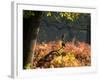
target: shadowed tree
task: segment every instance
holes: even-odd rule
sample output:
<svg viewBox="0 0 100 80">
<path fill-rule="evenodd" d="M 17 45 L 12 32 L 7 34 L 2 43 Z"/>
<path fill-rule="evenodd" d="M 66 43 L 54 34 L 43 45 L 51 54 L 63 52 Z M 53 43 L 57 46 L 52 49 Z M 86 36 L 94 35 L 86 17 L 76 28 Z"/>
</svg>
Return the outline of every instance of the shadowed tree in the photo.
<svg viewBox="0 0 100 80">
<path fill-rule="evenodd" d="M 32 12 L 24 10 L 23 23 L 23 66 L 27 66 L 26 65 L 31 63 L 32 61 L 33 53 L 34 55 L 33 51 L 36 44 L 36 41 L 39 30 L 41 18 L 42 12 L 38 11 L 33 11 L 35 12 L 30 11 Z M 29 14 L 30 12 L 30 16 Z"/>
</svg>

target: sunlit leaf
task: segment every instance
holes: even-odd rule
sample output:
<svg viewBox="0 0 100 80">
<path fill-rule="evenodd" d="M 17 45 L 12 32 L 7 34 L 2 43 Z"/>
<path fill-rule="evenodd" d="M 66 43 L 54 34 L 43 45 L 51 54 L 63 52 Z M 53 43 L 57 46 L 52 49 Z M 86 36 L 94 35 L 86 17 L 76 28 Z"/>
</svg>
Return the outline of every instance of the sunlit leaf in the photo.
<svg viewBox="0 0 100 80">
<path fill-rule="evenodd" d="M 51 16 L 51 12 L 49 12 L 48 11 L 47 16 Z"/>
<path fill-rule="evenodd" d="M 61 12 L 60 15 L 62 17 L 65 15 Z"/>
<path fill-rule="evenodd" d="M 31 69 L 31 64 L 30 63 L 28 64 L 23 68 L 27 69 Z"/>
</svg>

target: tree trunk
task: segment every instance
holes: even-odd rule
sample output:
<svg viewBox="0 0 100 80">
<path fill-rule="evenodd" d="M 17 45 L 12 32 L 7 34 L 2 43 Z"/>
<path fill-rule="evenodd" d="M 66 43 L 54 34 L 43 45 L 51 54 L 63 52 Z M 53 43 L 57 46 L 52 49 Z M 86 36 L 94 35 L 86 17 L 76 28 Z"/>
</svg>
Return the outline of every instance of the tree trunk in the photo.
<svg viewBox="0 0 100 80">
<path fill-rule="evenodd" d="M 28 18 L 23 18 L 23 69 L 25 65 L 26 67 L 27 64 L 31 64 L 32 62 L 32 60 L 34 53 L 33 49 L 34 50 L 35 50 L 35 46 L 37 41 L 38 32 L 39 32 L 40 23 L 42 12 L 36 11 L 34 11 L 35 16 L 32 16 Z"/>
</svg>

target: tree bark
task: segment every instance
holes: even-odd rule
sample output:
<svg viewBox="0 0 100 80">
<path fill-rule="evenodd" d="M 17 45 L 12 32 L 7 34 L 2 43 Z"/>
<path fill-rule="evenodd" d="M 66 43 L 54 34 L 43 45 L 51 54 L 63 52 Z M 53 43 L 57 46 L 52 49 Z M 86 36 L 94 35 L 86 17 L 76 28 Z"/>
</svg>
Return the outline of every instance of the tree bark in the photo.
<svg viewBox="0 0 100 80">
<path fill-rule="evenodd" d="M 33 49 L 34 50 L 35 50 L 35 46 L 37 41 L 37 38 L 39 31 L 40 24 L 42 12 L 38 11 L 34 11 L 35 16 L 32 16 L 28 18 L 23 18 L 23 69 L 25 65 L 26 67 L 27 64 L 31 64 L 32 62 L 32 60 L 34 53 Z"/>
</svg>

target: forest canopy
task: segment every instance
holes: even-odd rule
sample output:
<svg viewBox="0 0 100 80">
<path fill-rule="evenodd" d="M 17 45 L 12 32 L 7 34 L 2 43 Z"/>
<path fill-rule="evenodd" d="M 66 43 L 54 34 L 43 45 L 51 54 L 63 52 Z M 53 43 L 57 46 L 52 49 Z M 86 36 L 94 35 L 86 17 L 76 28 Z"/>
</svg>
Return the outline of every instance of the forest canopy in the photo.
<svg viewBox="0 0 100 80">
<path fill-rule="evenodd" d="M 76 32 L 75 31 L 79 31 L 80 33 L 83 32 L 84 34 L 85 30 L 89 36 L 91 32 L 90 33 L 90 28 L 91 24 L 90 26 L 91 22 L 91 14 L 89 13 L 81 13 L 77 12 L 79 13 L 71 12 L 59 12 L 45 11 L 38 11 L 24 10 L 23 13 L 23 18 L 26 20 L 31 22 L 33 18 L 34 19 L 38 17 L 36 16 L 40 16 L 39 20 L 41 21 L 40 24 L 40 26 L 44 26 L 44 25 L 48 27 L 50 26 L 51 28 L 54 27 L 58 30 L 60 30 L 64 28 L 67 28 L 65 29 L 69 28 L 70 30 L 68 31 L 75 30 L 74 34 L 78 33 Z M 88 38 L 87 42 L 90 43 L 90 36 L 86 37 Z M 71 34 L 70 35 L 71 37 Z"/>
</svg>

